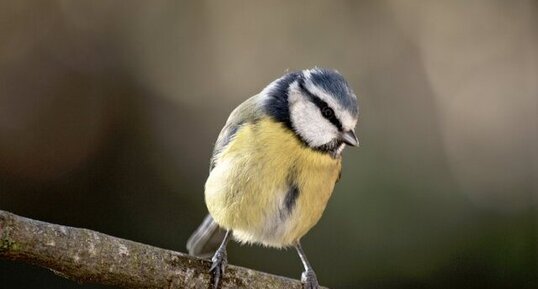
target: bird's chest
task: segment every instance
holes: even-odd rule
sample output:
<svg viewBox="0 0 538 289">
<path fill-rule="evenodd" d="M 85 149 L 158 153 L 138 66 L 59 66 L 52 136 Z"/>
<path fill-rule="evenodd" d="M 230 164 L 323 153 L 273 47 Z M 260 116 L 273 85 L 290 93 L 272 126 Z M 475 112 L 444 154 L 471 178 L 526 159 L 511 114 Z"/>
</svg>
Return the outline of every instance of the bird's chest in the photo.
<svg viewBox="0 0 538 289">
<path fill-rule="evenodd" d="M 234 230 L 236 237 L 246 242 L 257 242 L 276 247 L 289 245 L 304 235 L 321 217 L 339 174 L 341 165 L 340 160 L 307 148 L 297 140 L 295 136 L 280 126 L 270 122 L 262 122 L 255 125 L 242 128 L 228 148 L 222 152 L 216 165 L 206 183 L 206 203 L 215 220 L 223 227 Z"/>
</svg>

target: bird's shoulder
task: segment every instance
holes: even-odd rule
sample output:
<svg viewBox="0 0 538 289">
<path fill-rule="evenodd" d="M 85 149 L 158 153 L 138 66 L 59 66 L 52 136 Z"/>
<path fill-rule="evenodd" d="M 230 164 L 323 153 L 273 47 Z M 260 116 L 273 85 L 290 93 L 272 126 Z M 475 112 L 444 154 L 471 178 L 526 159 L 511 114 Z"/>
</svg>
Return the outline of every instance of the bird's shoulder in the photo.
<svg viewBox="0 0 538 289">
<path fill-rule="evenodd" d="M 264 95 L 258 94 L 249 98 L 239 105 L 232 111 L 220 133 L 215 144 L 210 164 L 210 171 L 215 167 L 215 157 L 227 146 L 243 125 L 255 122 L 267 115 L 264 108 Z"/>
</svg>

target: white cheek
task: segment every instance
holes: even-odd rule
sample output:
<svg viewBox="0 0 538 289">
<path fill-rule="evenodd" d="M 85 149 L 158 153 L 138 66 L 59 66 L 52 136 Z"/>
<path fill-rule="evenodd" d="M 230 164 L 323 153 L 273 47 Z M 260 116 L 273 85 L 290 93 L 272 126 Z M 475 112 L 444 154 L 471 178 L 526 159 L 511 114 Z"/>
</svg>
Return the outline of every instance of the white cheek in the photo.
<svg viewBox="0 0 538 289">
<path fill-rule="evenodd" d="M 346 112 L 338 116 L 341 121 L 343 128 L 344 131 L 348 131 L 354 129 L 356 125 L 357 121 L 357 119 L 356 118 L 351 116 L 348 112 Z"/>
<path fill-rule="evenodd" d="M 302 99 L 300 94 L 290 94 L 290 111 L 291 121 L 294 127 L 301 136 L 312 146 L 321 146 L 333 140 L 337 136 L 338 132 L 334 125 L 324 118 L 321 115 L 317 106 L 310 102 Z"/>
</svg>

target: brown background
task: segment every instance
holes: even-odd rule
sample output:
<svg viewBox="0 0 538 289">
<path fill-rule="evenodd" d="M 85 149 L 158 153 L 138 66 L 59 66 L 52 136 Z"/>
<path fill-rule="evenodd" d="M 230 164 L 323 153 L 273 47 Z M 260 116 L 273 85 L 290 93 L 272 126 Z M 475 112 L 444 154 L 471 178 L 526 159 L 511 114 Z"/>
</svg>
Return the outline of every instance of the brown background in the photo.
<svg viewBox="0 0 538 289">
<path fill-rule="evenodd" d="M 358 127 L 361 149 L 345 151 L 343 175 L 322 221 L 302 241 L 322 283 L 333 288 L 537 288 L 538 264 L 538 128 L 537 121 L 538 69 L 538 4 L 534 1 L 310 1 L 194 1 L 0 1 L 0 209 L 51 222 L 87 228 L 170 249 L 184 251 L 185 241 L 204 215 L 203 190 L 212 144 L 231 109 L 286 71 L 319 66 L 339 69 L 344 74 L 359 96 L 361 116 Z M 298 278 L 302 269 L 295 252 L 234 245 L 230 246 L 231 263 Z M 0 288 L 102 288 L 64 280 L 43 269 L 0 260 Z"/>
</svg>

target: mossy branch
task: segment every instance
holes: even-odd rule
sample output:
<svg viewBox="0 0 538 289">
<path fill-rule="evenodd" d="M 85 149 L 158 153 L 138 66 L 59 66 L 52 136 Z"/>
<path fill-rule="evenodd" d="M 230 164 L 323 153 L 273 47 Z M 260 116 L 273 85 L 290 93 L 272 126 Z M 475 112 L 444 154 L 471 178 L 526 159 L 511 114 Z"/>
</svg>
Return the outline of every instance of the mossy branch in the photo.
<svg viewBox="0 0 538 289">
<path fill-rule="evenodd" d="M 210 288 L 210 262 L 184 254 L 118 238 L 90 230 L 57 225 L 22 217 L 0 210 L 0 258 L 20 261 L 44 267 L 63 277 L 82 283 L 95 283 L 126 288 Z M 230 265 L 227 269 L 221 288 L 265 288 L 270 289 L 283 288 L 302 289 L 300 281 Z"/>
</svg>

